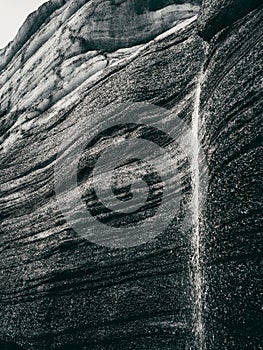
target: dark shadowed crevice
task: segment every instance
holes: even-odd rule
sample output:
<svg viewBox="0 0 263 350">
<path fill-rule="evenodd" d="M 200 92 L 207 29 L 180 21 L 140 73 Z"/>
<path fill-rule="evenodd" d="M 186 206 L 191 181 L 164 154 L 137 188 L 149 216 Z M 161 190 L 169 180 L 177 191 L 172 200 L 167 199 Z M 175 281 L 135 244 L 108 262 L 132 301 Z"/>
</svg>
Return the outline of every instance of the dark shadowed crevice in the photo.
<svg viewBox="0 0 263 350">
<path fill-rule="evenodd" d="M 0 340 L 0 349 L 3 350 L 25 350 L 25 349 L 21 347 L 14 343 L 10 342 L 8 342 Z"/>
<path fill-rule="evenodd" d="M 210 42 L 213 37 L 219 32 L 225 28 L 232 25 L 235 22 L 248 14 L 254 10 L 262 5 L 262 0 L 231 0 L 233 1 L 222 0 L 218 1 L 204 0 L 202 6 L 199 18 L 198 20 L 199 24 L 199 29 L 198 33 L 205 41 Z"/>
</svg>

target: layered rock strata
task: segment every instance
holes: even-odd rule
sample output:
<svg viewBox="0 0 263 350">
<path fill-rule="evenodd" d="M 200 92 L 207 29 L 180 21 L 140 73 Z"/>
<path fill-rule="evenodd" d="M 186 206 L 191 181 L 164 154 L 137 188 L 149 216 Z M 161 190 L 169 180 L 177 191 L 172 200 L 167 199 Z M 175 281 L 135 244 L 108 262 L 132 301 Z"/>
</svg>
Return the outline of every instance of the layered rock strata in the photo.
<svg viewBox="0 0 263 350">
<path fill-rule="evenodd" d="M 260 288 L 262 253 L 260 226 L 261 203 L 260 192 L 260 120 L 262 108 L 262 9 L 257 1 L 204 1 L 200 13 L 198 1 L 92 1 L 59 1 L 51 0 L 29 17 L 13 42 L 0 52 L 1 178 L 1 292 L 0 345 L 5 349 L 110 349 L 258 349 L 261 343 L 262 308 L 260 304 Z M 180 171 L 180 189 L 185 197 L 181 210 L 167 229 L 148 243 L 131 248 L 115 249 L 99 246 L 78 235 L 66 221 L 59 208 L 54 186 L 54 170 L 58 149 L 65 135 L 80 120 L 113 103 L 145 101 L 167 109 L 169 116 L 179 117 L 191 128 L 193 115 L 198 117 L 200 147 L 204 150 L 208 167 L 208 192 L 203 206 L 199 208 L 200 222 L 200 261 L 202 272 L 200 289 L 194 289 L 193 242 L 193 228 L 182 225 L 184 213 L 190 208 L 192 191 L 190 164 L 184 164 Z M 85 161 L 80 166 L 80 185 L 85 187 Z M 99 119 L 91 121 L 91 128 L 100 128 L 104 121 Z M 200 166 L 200 184 L 205 169 Z M 200 312 L 201 317 L 196 318 L 195 312 Z M 201 300 L 196 311 L 196 300 Z M 93 151 L 99 153 L 99 144 Z"/>
</svg>

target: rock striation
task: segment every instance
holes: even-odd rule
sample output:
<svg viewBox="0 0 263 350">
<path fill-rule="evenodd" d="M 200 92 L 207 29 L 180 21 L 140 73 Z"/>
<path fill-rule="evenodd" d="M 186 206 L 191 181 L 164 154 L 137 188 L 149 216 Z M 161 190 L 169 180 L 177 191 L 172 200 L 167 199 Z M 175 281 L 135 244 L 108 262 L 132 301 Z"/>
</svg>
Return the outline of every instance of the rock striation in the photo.
<svg viewBox="0 0 263 350">
<path fill-rule="evenodd" d="M 252 10 L 252 6 L 257 2 L 246 2 L 246 6 L 242 7 L 242 1 L 237 9 L 242 13 L 247 12 L 249 6 L 252 11 L 235 21 L 238 10 L 226 27 L 212 37 L 205 64 L 201 98 L 201 116 L 200 139 L 206 151 L 209 171 L 209 189 L 205 207 L 204 250 L 206 271 L 205 280 L 207 285 L 206 316 L 207 345 L 209 349 L 258 349 L 262 341 L 261 325 L 262 321 L 261 301 L 262 277 L 262 205 L 260 185 L 261 179 L 262 125 L 262 36 L 263 32 L 262 19 L 263 12 L 262 6 Z"/>
<path fill-rule="evenodd" d="M 0 67 L 2 71 L 0 83 L 1 103 L 0 115 L 4 115 L 1 121 L 1 134 L 15 126 L 19 115 L 18 125 L 22 123 L 25 117 L 28 121 L 33 119 L 40 113 L 48 109 L 88 80 L 94 78 L 95 74 L 100 72 L 115 59 L 116 54 L 121 56 L 132 53 L 127 49 L 149 41 L 158 35 L 173 27 L 180 20 L 189 18 L 196 14 L 199 8 L 195 3 L 170 1 L 168 6 L 163 2 L 146 2 L 142 7 L 140 1 L 98 1 L 75 1 L 52 1 L 45 4 L 35 13 L 31 15 L 22 27 L 13 42 L 0 52 Z M 110 52 L 118 50 L 114 55 L 107 57 Z M 66 104 L 72 99 L 68 96 Z M 76 92 L 71 98 L 76 98 Z"/>
<path fill-rule="evenodd" d="M 244 0 L 220 0 L 214 1 L 204 0 L 202 4 L 202 8 L 198 19 L 199 25 L 199 35 L 209 42 L 215 35 L 217 33 L 229 26 L 231 26 L 234 22 L 239 20 L 258 7 L 263 3 L 259 0 L 252 0 L 248 1 Z"/>
<path fill-rule="evenodd" d="M 260 302 L 262 251 L 260 226 L 261 220 L 260 176 L 262 89 L 262 7 L 258 1 L 216 0 L 204 1 L 200 10 L 200 1 L 166 0 L 153 1 L 127 0 L 52 0 L 43 5 L 27 19 L 13 42 L 0 52 L 0 157 L 1 261 L 0 346 L 4 349 L 87 349 L 179 349 L 258 349 L 262 341 L 262 307 Z M 199 210 L 200 232 L 199 263 L 201 267 L 200 288 L 195 288 L 197 266 L 193 264 L 193 222 L 189 227 L 182 224 L 185 213 L 191 210 L 191 202 L 194 189 L 190 164 L 180 158 L 180 191 L 185 195 L 181 209 L 167 229 L 148 243 L 125 249 L 115 249 L 99 246 L 78 235 L 66 221 L 59 207 L 54 185 L 54 171 L 58 150 L 66 134 L 81 120 L 115 102 L 150 102 L 167 110 L 164 120 L 167 124 L 172 116 L 180 117 L 191 129 L 193 116 L 198 117 L 198 139 L 204 152 L 207 169 L 200 167 L 200 185 L 204 169 L 208 172 L 208 193 Z M 86 174 L 89 170 L 85 151 L 80 166 L 79 187 L 88 188 Z M 90 119 L 91 130 L 99 129 L 104 122 L 103 117 Z M 103 143 L 97 143 L 92 152 L 99 154 Z M 153 209 L 156 203 L 153 199 L 148 205 Z M 82 136 L 80 129 L 75 136 L 75 140 Z"/>
</svg>

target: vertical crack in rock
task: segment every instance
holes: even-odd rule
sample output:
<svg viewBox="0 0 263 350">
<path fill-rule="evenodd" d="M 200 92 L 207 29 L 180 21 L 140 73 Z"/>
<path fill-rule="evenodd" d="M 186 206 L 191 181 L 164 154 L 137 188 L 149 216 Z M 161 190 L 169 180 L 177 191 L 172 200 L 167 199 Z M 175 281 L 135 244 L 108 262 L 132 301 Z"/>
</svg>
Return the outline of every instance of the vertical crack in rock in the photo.
<svg viewBox="0 0 263 350">
<path fill-rule="evenodd" d="M 200 174 L 200 147 L 199 135 L 200 113 L 200 102 L 202 85 L 204 80 L 204 66 L 202 66 L 201 71 L 197 79 L 196 91 L 195 95 L 194 108 L 192 119 L 192 181 L 193 190 L 192 201 L 192 214 L 193 212 L 192 221 L 193 225 L 192 246 L 192 287 L 193 309 L 193 331 L 195 342 L 194 349 L 203 350 L 205 349 L 205 342 L 203 318 L 203 280 L 201 246 L 200 216 L 202 209 L 202 202 L 201 198 L 202 196 Z"/>
</svg>

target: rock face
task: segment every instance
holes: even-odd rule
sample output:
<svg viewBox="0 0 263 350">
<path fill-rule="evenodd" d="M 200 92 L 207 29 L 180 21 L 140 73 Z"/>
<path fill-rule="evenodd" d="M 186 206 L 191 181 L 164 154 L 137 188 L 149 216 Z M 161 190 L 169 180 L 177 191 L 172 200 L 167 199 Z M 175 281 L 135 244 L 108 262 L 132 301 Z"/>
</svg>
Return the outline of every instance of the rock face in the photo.
<svg viewBox="0 0 263 350">
<path fill-rule="evenodd" d="M 1 175 L 1 291 L 0 346 L 4 349 L 152 349 L 258 349 L 261 343 L 262 307 L 260 303 L 260 266 L 262 251 L 260 244 L 260 112 L 262 108 L 262 56 L 262 9 L 257 2 L 227 1 L 204 1 L 200 14 L 195 16 L 199 9 L 199 1 L 141 1 L 129 0 L 59 1 L 51 0 L 28 18 L 13 43 L 0 52 Z M 54 186 L 54 171 L 58 149 L 67 133 L 81 120 L 112 103 L 128 102 L 150 102 L 169 111 L 162 119 L 168 126 L 171 116 L 180 117 L 191 129 L 192 117 L 199 120 L 199 142 L 204 150 L 208 167 L 208 191 L 205 202 L 199 209 L 200 221 L 200 248 L 193 244 L 194 223 L 187 227 L 182 224 L 185 213 L 189 211 L 195 186 L 191 184 L 191 165 L 181 159 L 180 184 L 184 199 L 181 209 L 167 229 L 148 243 L 125 249 L 115 249 L 99 246 L 78 235 L 62 216 Z M 87 183 L 85 175 L 89 168 L 85 151 L 80 166 L 79 186 L 84 189 Z M 103 117 L 90 119 L 90 130 L 99 129 L 104 122 Z M 103 143 L 97 142 L 91 151 L 98 154 Z M 193 257 L 196 247 L 202 255 L 197 262 Z M 75 136 L 76 141 L 82 136 L 80 129 Z M 200 263 L 202 276 L 197 274 Z M 154 209 L 153 200 L 148 203 Z M 131 133 L 141 132 L 135 128 Z M 159 221 L 167 214 L 162 213 Z"/>
<path fill-rule="evenodd" d="M 142 44 L 171 28 L 179 21 L 193 16 L 198 10 L 198 6 L 189 2 L 168 1 L 170 5 L 162 8 L 162 2 L 147 2 L 141 7 L 141 1 L 106 1 L 102 0 L 90 1 L 81 1 L 69 1 L 63 6 L 64 2 L 59 1 L 49 2 L 28 18 L 15 39 L 8 47 L 0 52 L 2 72 L 0 82 L 1 106 L 0 115 L 4 115 L 1 121 L 1 135 L 13 127 L 17 130 L 15 123 L 23 124 L 24 119 L 32 120 L 40 113 L 48 109 L 89 79 L 109 65 L 115 60 L 115 56 L 124 56 L 131 53 L 125 50 L 108 57 L 108 53 L 118 49 Z M 18 136 L 19 132 L 12 129 L 12 133 Z M 69 104 L 70 96 L 65 103 Z M 76 99 L 76 93 L 71 97 Z"/>
<path fill-rule="evenodd" d="M 203 146 L 206 150 L 209 170 L 209 191 L 205 208 L 204 247 L 206 271 L 205 280 L 207 284 L 206 311 L 207 322 L 206 326 L 208 349 L 259 349 L 262 342 L 262 302 L 261 298 L 262 282 L 262 203 L 260 186 L 262 145 L 261 141 L 262 109 L 262 37 L 263 31 L 261 6 L 238 20 L 225 29 L 213 37 L 206 59 L 201 98 L 201 121 L 200 136 Z"/>
<path fill-rule="evenodd" d="M 205 40 L 210 41 L 214 36 L 217 33 L 223 29 L 231 25 L 236 21 L 240 19 L 253 10 L 258 7 L 262 4 L 261 0 L 218 0 L 217 1 L 203 0 L 201 12 L 198 20 L 199 24 L 199 33 Z"/>
</svg>

